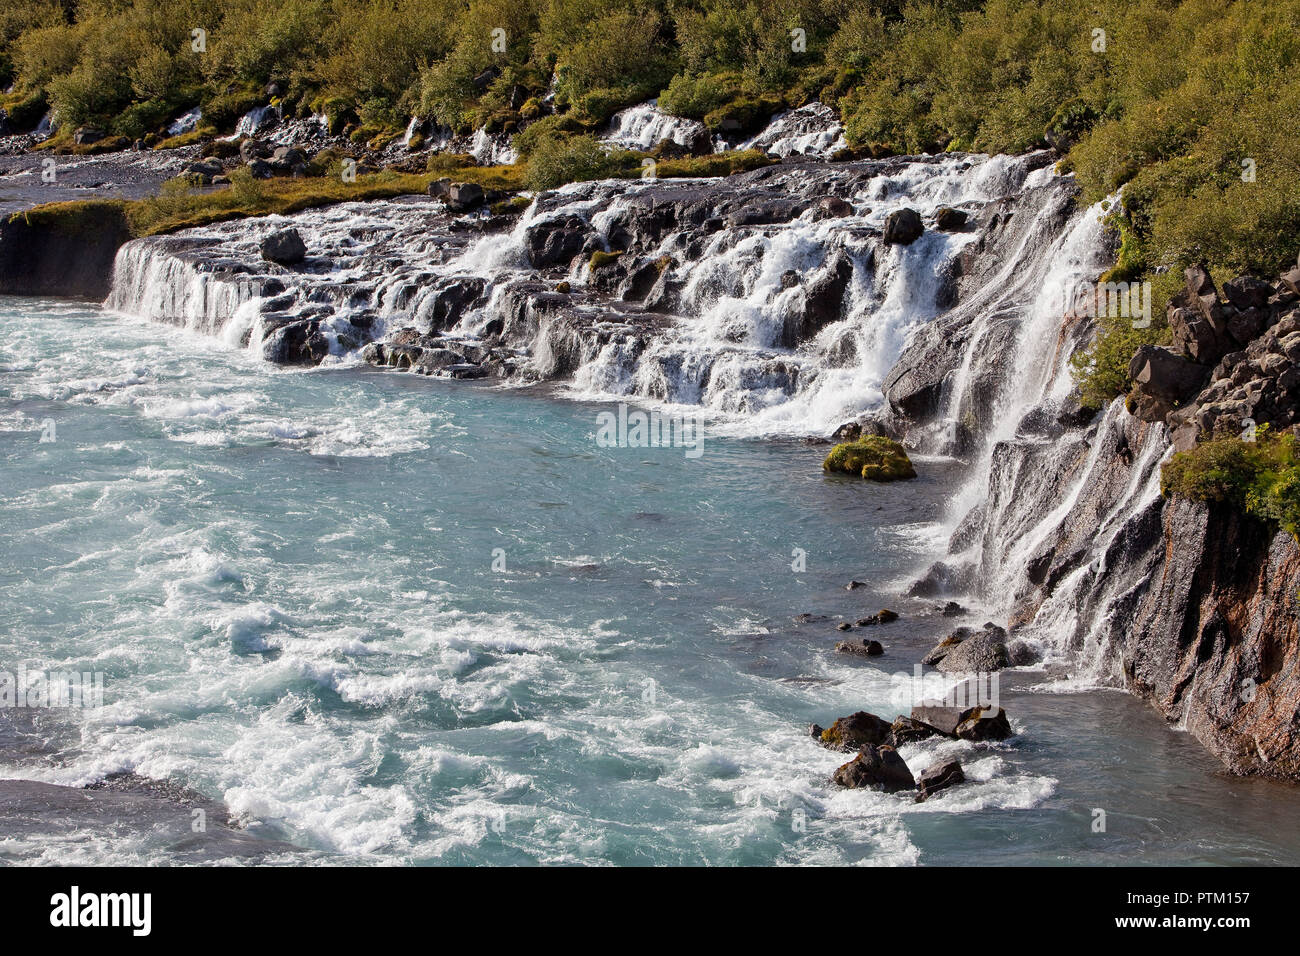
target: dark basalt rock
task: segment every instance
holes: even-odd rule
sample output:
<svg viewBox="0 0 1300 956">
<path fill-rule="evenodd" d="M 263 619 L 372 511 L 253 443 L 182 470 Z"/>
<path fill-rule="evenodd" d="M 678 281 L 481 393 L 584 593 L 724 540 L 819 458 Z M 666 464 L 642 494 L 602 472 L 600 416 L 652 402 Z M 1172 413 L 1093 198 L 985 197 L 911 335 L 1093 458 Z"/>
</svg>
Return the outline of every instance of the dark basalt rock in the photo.
<svg viewBox="0 0 1300 956">
<path fill-rule="evenodd" d="M 916 782 L 902 757 L 890 746 L 864 747 L 853 760 L 836 769 L 833 778 L 834 782 L 845 788 L 868 788 L 890 793 L 915 789 Z"/>
<path fill-rule="evenodd" d="M 848 256 L 840 253 L 828 265 L 805 289 L 803 314 L 790 317 L 787 321 L 783 342 L 787 347 L 792 347 L 799 342 L 814 335 L 826 325 L 843 318 L 843 303 L 845 295 L 853 276 L 853 265 Z"/>
<path fill-rule="evenodd" d="M 868 712 L 859 711 L 851 715 L 837 719 L 821 736 L 821 743 L 830 749 L 850 752 L 869 745 L 878 745 L 884 743 L 890 733 L 891 724 Z"/>
<path fill-rule="evenodd" d="M 845 641 L 838 642 L 835 646 L 836 652 L 847 653 L 862 656 L 879 656 L 884 653 L 884 649 L 880 642 L 873 640 L 863 640 L 857 643 Z"/>
<path fill-rule="evenodd" d="M 119 248 L 131 238 L 131 229 L 120 206 L 91 204 L 82 210 L 74 228 L 69 228 L 57 220 L 39 215 L 0 217 L 0 293 L 14 295 L 71 296 L 102 300 L 110 291 L 115 258 Z"/>
<path fill-rule="evenodd" d="M 993 627 L 958 642 L 947 650 L 935 665 L 938 670 L 945 673 L 974 672 L 983 673 L 997 671 L 1010 665 L 1010 658 L 1005 641 L 1006 632 L 998 627 Z"/>
<path fill-rule="evenodd" d="M 889 734 L 885 742 L 894 747 L 899 747 L 937 736 L 948 737 L 953 736 L 914 717 L 900 716 L 893 723 Z"/>
<path fill-rule="evenodd" d="M 477 183 L 451 183 L 448 189 L 447 196 L 448 207 L 455 211 L 464 211 L 484 203 L 484 189 Z"/>
<path fill-rule="evenodd" d="M 292 322 L 276 329 L 263 340 L 263 355 L 267 360 L 277 364 L 292 365 L 317 365 L 329 352 L 329 341 L 319 330 L 319 320 L 301 320 Z"/>
<path fill-rule="evenodd" d="M 923 234 L 924 228 L 920 215 L 916 211 L 909 208 L 903 208 L 890 213 L 886 218 L 884 226 L 883 239 L 886 244 L 898 244 L 907 245 L 913 242 Z"/>
<path fill-rule="evenodd" d="M 966 627 L 960 627 L 941 641 L 925 655 L 920 659 L 923 665 L 933 666 L 938 664 L 942 659 L 962 642 L 976 633 L 973 629 Z"/>
<path fill-rule="evenodd" d="M 554 220 L 548 220 L 530 228 L 526 236 L 527 252 L 530 264 L 535 270 L 557 265 L 567 265 L 582 252 L 590 229 L 583 220 L 573 215 Z"/>
<path fill-rule="evenodd" d="M 950 593 L 960 593 L 969 589 L 973 576 L 973 569 L 967 565 L 955 566 L 942 562 L 935 562 L 923 577 L 912 585 L 907 592 L 909 597 L 934 597 Z"/>
<path fill-rule="evenodd" d="M 916 785 L 919 792 L 915 802 L 921 802 L 941 791 L 961 783 L 965 782 L 966 778 L 960 764 L 957 760 L 947 760 L 929 767 L 917 777 Z"/>
<path fill-rule="evenodd" d="M 306 246 L 298 230 L 294 228 L 275 231 L 263 239 L 258 246 L 263 259 L 283 265 L 290 265 L 302 262 L 306 255 Z"/>
<path fill-rule="evenodd" d="M 935 212 L 935 224 L 938 229 L 949 232 L 960 231 L 965 228 L 969 215 L 964 211 L 949 207 L 942 207 Z"/>
<path fill-rule="evenodd" d="M 969 708 L 960 708 L 939 703 L 931 704 L 924 703 L 911 708 L 910 720 L 929 726 L 943 736 L 954 737 L 956 729 L 970 713 Z"/>
<path fill-rule="evenodd" d="M 955 735 L 961 739 L 976 742 L 1004 740 L 1014 734 L 1004 710 L 1000 708 L 973 708 L 954 730 Z"/>
<path fill-rule="evenodd" d="M 1176 407 L 1199 391 L 1208 374 L 1207 367 L 1188 360 L 1167 349 L 1151 345 L 1140 347 L 1130 362 L 1129 375 L 1135 384 L 1135 400 L 1132 412 L 1144 421 L 1161 421 Z"/>
<path fill-rule="evenodd" d="M 854 215 L 854 209 L 850 203 L 838 197 L 828 196 L 819 201 L 814 210 L 813 217 L 814 221 L 820 221 L 824 219 L 842 218 Z"/>
</svg>

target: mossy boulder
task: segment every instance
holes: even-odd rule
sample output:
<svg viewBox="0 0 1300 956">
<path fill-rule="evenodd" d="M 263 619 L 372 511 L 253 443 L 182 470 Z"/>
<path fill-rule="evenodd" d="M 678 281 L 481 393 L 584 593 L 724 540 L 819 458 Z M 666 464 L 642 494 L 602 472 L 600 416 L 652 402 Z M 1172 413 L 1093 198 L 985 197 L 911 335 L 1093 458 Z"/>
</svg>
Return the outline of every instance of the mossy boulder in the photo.
<svg viewBox="0 0 1300 956">
<path fill-rule="evenodd" d="M 866 479 L 883 482 L 916 478 L 916 472 L 905 451 L 898 442 L 883 436 L 868 436 L 858 440 L 839 444 L 834 447 L 823 463 L 824 470 L 828 472 L 842 472 L 858 475 Z"/>
</svg>

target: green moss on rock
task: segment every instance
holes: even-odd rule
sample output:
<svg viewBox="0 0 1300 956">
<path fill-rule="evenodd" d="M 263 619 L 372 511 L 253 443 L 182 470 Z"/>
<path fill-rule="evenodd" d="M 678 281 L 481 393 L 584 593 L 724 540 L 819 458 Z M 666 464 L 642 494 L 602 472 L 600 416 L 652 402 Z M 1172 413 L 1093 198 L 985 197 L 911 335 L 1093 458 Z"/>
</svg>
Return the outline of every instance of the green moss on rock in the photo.
<svg viewBox="0 0 1300 956">
<path fill-rule="evenodd" d="M 599 251 L 593 252 L 590 258 L 589 265 L 590 270 L 594 272 L 602 267 L 616 262 L 619 257 L 623 255 L 623 250 L 613 250 L 609 252 Z"/>
<path fill-rule="evenodd" d="M 916 478 L 916 472 L 905 451 L 898 442 L 883 436 L 867 436 L 856 441 L 837 444 L 823 462 L 823 469 L 828 472 L 841 472 L 858 475 L 866 479 L 877 481 L 893 481 Z"/>
</svg>

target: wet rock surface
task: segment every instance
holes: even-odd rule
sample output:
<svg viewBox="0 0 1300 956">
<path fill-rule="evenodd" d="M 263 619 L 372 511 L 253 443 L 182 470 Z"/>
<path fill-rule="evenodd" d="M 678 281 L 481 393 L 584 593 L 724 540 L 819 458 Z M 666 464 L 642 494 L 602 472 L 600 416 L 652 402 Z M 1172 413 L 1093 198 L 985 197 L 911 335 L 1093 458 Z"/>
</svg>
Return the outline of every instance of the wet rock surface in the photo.
<svg viewBox="0 0 1300 956">
<path fill-rule="evenodd" d="M 916 782 L 906 763 L 892 746 L 869 746 L 862 749 L 853 760 L 837 768 L 833 776 L 834 782 L 845 788 L 869 788 L 891 793 L 916 789 Z"/>
</svg>

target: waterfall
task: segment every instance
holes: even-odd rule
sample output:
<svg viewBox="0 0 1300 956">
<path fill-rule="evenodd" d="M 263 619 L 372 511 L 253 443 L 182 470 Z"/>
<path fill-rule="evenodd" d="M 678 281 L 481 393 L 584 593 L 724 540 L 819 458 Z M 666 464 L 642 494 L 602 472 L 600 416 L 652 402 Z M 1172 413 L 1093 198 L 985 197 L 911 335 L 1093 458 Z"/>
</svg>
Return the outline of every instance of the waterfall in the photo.
<svg viewBox="0 0 1300 956">
<path fill-rule="evenodd" d="M 264 129 L 277 123 L 280 118 L 280 111 L 276 107 L 269 105 L 252 108 L 240 118 L 233 133 L 225 139 L 235 140 L 244 137 L 255 136 Z"/>
<path fill-rule="evenodd" d="M 168 126 L 167 131 L 170 136 L 176 136 L 191 132 L 196 129 L 201 118 L 201 108 L 196 106 L 178 117 Z"/>
<path fill-rule="evenodd" d="M 475 132 L 468 151 L 480 165 L 512 165 L 518 161 L 518 153 L 510 145 L 510 138 L 504 134 L 488 134 L 485 129 L 481 128 Z"/>
<path fill-rule="evenodd" d="M 844 130 L 831 108 L 818 102 L 776 115 L 762 132 L 739 145 L 737 149 L 757 149 L 782 157 L 797 155 L 828 157 L 837 150 L 847 147 Z"/>
<path fill-rule="evenodd" d="M 697 121 L 669 115 L 659 110 L 657 98 L 617 112 L 611 121 L 608 132 L 601 141 L 623 149 L 647 151 L 666 139 L 687 147 L 702 134 L 708 136 L 703 124 Z"/>
</svg>

